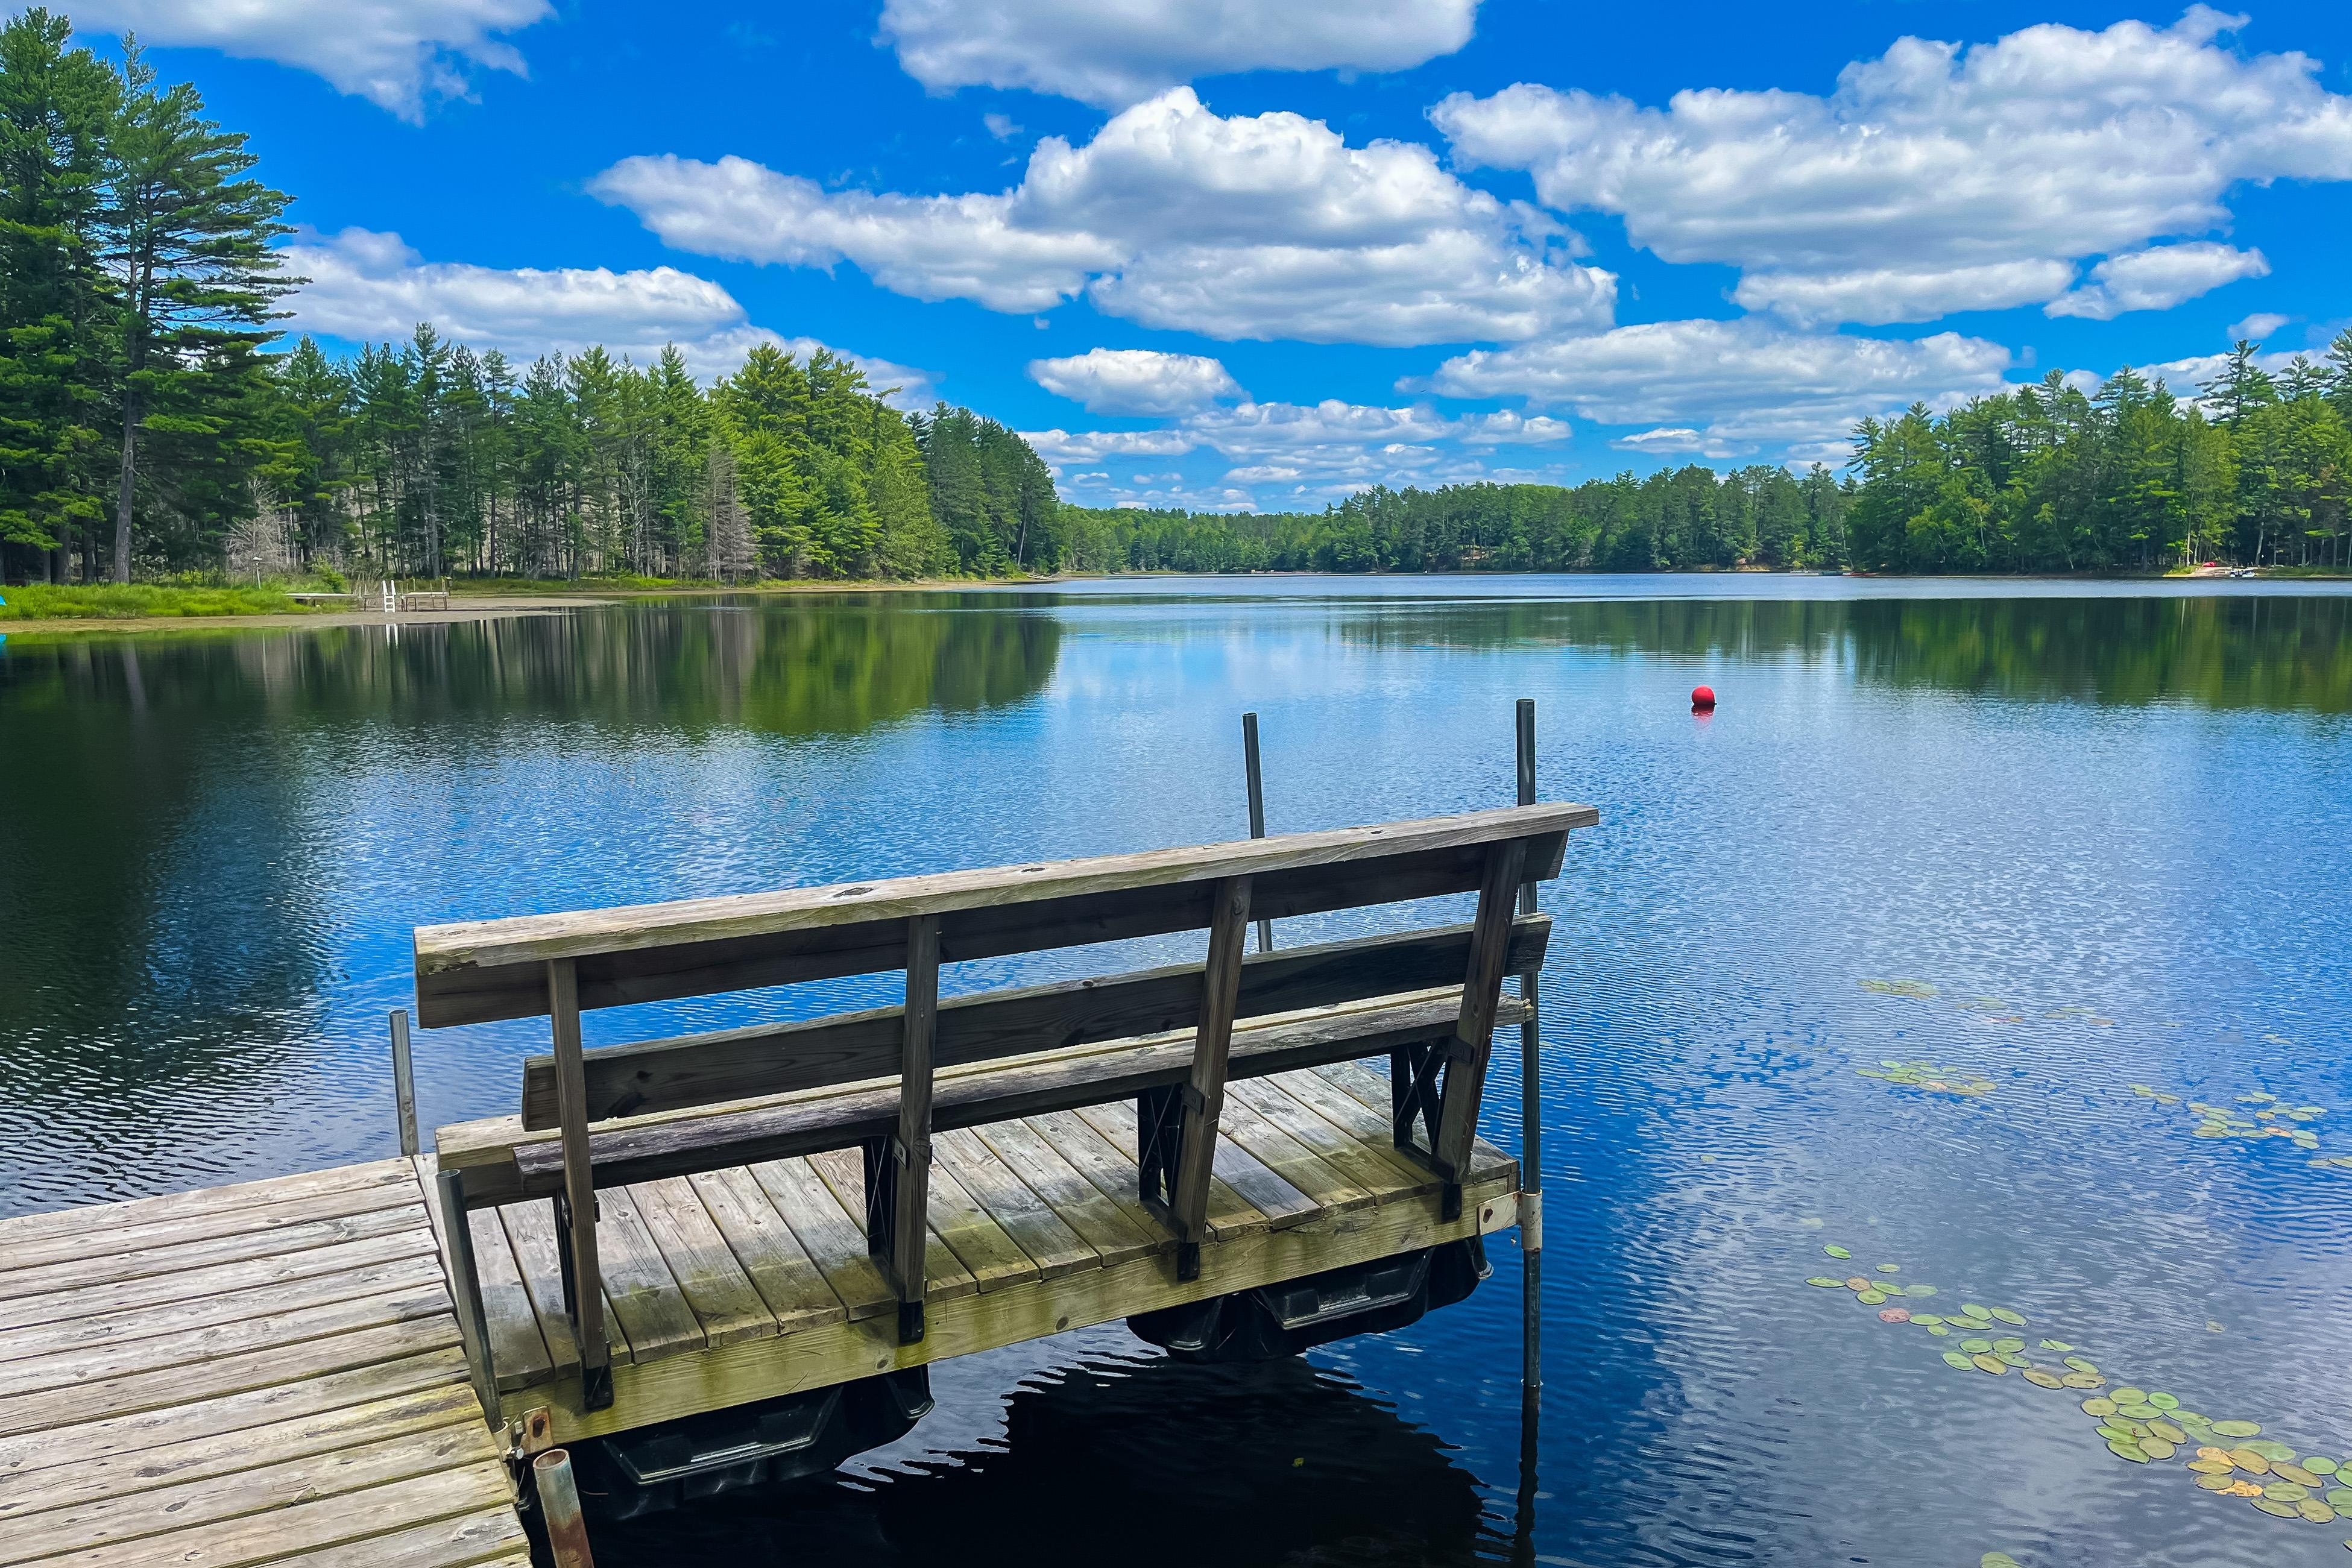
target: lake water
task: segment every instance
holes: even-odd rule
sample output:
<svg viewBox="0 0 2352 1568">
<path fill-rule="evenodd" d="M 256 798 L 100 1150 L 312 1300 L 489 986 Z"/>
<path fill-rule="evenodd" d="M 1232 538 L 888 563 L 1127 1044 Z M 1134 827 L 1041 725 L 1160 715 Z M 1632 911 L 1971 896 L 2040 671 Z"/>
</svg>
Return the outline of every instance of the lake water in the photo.
<svg viewBox="0 0 2352 1568">
<path fill-rule="evenodd" d="M 1946 1364 L 1965 1339 L 2020 1337 L 2040 1368 L 2069 1353 L 2186 1409 L 2352 1467 L 2352 595 L 2279 584 L 2065 585 L 1747 578 L 1112 581 L 1041 592 L 655 603 L 444 628 L 298 630 L 0 645 L 0 1214 L 236 1179 L 395 1152 L 383 1018 L 410 1000 L 408 930 L 423 923 L 1203 841 L 1244 831 L 1238 715 L 1260 712 L 1276 831 L 1454 811 L 1510 800 L 1512 700 L 1539 702 L 1541 794 L 1600 807 L 1544 901 L 1559 919 L 1543 994 L 1549 1245 L 1546 1392 L 1531 1434 L 1518 1395 L 1519 1259 L 1507 1239 L 1482 1290 L 1410 1330 L 1254 1369 L 1185 1369 L 1109 1327 L 940 1368 L 937 1414 L 831 1484 L 600 1532 L 602 1563 L 937 1563 L 1010 1541 L 1038 1563 L 1973 1564 L 1997 1550 L 2028 1567 L 2342 1563 L 2352 1522 L 2278 1519 L 2194 1485 L 2193 1447 L 2147 1465 L 2115 1456 L 2071 1391 Z M 519 1024 L 418 1035 L 419 1098 L 428 1124 L 509 1110 L 537 1032 Z M 872 981 L 591 1018 L 591 1042 L 882 998 Z M 1936 1288 L 1887 1301 L 1957 1320 L 1969 1302 L 2026 1319 L 1936 1337 L 1811 1276 Z M 1507 1042 L 1491 1075 L 1486 1134 L 1515 1149 L 1520 1064 Z M 951 972 L 953 987 L 1108 966 L 1085 952 Z M 1688 711 L 1696 681 L 1722 695 L 1712 718 Z M 2191 1100 L 2238 1119 L 2213 1136 Z"/>
</svg>

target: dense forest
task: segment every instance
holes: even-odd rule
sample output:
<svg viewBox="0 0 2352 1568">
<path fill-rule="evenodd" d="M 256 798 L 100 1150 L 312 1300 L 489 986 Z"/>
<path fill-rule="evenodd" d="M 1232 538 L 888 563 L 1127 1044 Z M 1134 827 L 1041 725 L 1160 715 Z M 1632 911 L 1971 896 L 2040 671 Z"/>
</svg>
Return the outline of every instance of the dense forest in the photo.
<svg viewBox="0 0 2352 1568">
<path fill-rule="evenodd" d="M 1239 571 L 1659 570 L 1752 567 L 1927 572 L 2147 572 L 2210 561 L 2347 570 L 2347 497 L 2352 496 L 2352 331 L 2344 332 L 2321 363 L 2299 356 L 2275 377 L 2258 364 L 2259 345 L 2241 341 L 2214 382 L 2185 397 L 2126 368 L 2089 396 L 2059 375 L 1937 414 L 1917 405 L 1895 419 L 1862 421 L 1845 476 L 1757 465 L 1724 474 L 1702 466 L 1558 486 L 1482 484 L 1362 493 L 1313 514 L 1236 515 L 1066 507 L 1063 532 L 1072 559 L 1092 570 Z"/>
<path fill-rule="evenodd" d="M 1015 433 L 960 408 L 904 415 L 850 363 L 819 350 L 804 361 L 764 345 L 715 386 L 698 385 L 674 350 L 641 367 L 596 349 L 520 366 L 418 327 L 411 339 L 338 361 L 308 339 L 278 352 L 279 302 L 296 286 L 275 250 L 289 198 L 257 180 L 244 138 L 209 120 L 193 87 L 160 84 L 133 43 L 118 67 L 71 45 L 68 19 L 34 8 L 0 27 L 0 579 L 74 581 L 359 567 L 402 574 L 483 572 L 559 578 L 599 571 L 704 578 L 994 575 L 1060 565 L 1059 517 L 1050 471 Z"/>
</svg>

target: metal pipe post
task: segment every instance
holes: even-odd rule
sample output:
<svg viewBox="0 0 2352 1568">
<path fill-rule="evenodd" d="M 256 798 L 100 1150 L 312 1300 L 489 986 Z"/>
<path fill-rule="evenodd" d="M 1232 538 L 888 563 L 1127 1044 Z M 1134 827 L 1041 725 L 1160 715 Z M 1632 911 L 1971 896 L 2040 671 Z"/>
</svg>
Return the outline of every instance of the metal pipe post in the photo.
<svg viewBox="0 0 2352 1568">
<path fill-rule="evenodd" d="M 1257 716 L 1254 711 L 1243 715 L 1243 727 L 1250 831 L 1253 840 L 1266 837 Z M 1273 948 L 1271 919 L 1261 918 L 1256 923 L 1260 953 L 1270 952 Z"/>
<path fill-rule="evenodd" d="M 1522 1071 L 1521 1234 L 1523 1256 L 1523 1392 L 1530 1401 L 1541 1387 L 1541 1270 L 1543 1238 L 1541 1139 L 1540 1051 L 1538 976 L 1530 974 L 1520 977 L 1520 993 L 1528 1011 L 1521 1026 Z M 1517 778 L 1518 804 L 1525 806 L 1536 801 L 1535 701 L 1523 697 L 1517 704 Z M 1531 879 L 1521 885 L 1519 905 L 1522 915 L 1537 911 L 1537 883 Z"/>
<path fill-rule="evenodd" d="M 394 1075 L 401 1151 L 404 1155 L 413 1157 L 420 1154 L 410 1041 L 410 1018 L 406 1009 L 393 1009 L 389 1016 Z"/>
<path fill-rule="evenodd" d="M 593 1561 L 568 1451 L 554 1448 L 537 1456 L 532 1462 L 533 1476 L 556 1568 L 593 1568 Z"/>
</svg>

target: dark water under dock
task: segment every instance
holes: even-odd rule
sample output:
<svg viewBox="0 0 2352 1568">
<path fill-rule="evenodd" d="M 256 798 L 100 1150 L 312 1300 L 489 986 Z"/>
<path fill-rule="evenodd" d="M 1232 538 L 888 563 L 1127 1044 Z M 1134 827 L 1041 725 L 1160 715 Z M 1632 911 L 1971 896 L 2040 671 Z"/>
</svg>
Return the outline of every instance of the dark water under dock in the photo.
<svg viewBox="0 0 2352 1568">
<path fill-rule="evenodd" d="M 2108 1375 L 2352 1465 L 2352 595 L 2254 583 L 2157 589 L 1799 580 L 1563 579 L 1120 583 L 1053 593 L 646 605 L 475 625 L 5 644 L 0 670 L 0 1049 L 11 1070 L 0 1139 L 0 1214 L 260 1176 L 394 1153 L 382 1017 L 404 1003 L 414 924 L 1227 838 L 1243 828 L 1238 712 L 1261 712 L 1276 830 L 1432 814 L 1509 800 L 1511 698 L 1540 702 L 1542 794 L 1599 804 L 1604 825 L 1572 843 L 1546 991 L 1550 1371 L 1536 1470 L 1521 1474 L 1516 1253 L 1480 1294 L 1405 1333 L 1256 1370 L 1183 1368 L 1108 1328 L 942 1367 L 938 1414 L 829 1487 L 607 1531 L 600 1560 L 937 1561 L 977 1540 L 1023 1540 L 1033 1561 L 1970 1564 L 1999 1550 L 2028 1566 L 2340 1563 L 2352 1523 L 2279 1519 L 2199 1489 L 2182 1462 L 2117 1458 L 2068 1392 L 1946 1364 L 1955 1345 L 1807 1277 L 1875 1277 L 1937 1289 L 1903 1310 L 2013 1309 L 2029 1360 L 2053 1338 Z M 509 1110 L 532 1031 L 503 1026 L 418 1037 L 420 1093 L 428 1124 Z M 684 1005 L 591 1021 L 613 1036 L 749 1020 L 747 1009 Z M 1499 1051 L 1486 1133 L 1516 1148 L 1517 1053 Z M 1925 1062 L 1940 1090 L 1863 1075 Z M 1029 965 L 1025 976 L 1102 967 L 1080 953 Z M 1686 709 L 1697 680 L 1723 695 L 1710 720 Z"/>
</svg>

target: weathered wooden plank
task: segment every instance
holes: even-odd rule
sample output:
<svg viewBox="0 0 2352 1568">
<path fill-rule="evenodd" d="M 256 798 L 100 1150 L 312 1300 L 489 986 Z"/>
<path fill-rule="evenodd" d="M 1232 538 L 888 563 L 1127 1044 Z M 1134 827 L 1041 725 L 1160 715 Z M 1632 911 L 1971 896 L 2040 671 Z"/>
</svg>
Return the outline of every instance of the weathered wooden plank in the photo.
<svg viewBox="0 0 2352 1568">
<path fill-rule="evenodd" d="M 1391 1122 L 1316 1072 L 1300 1071 L 1252 1081 L 1249 1087 L 1254 1091 L 1276 1091 L 1329 1124 L 1340 1138 L 1352 1145 L 1360 1163 L 1353 1165 L 1360 1184 L 1371 1188 L 1380 1203 L 1435 1191 L 1439 1184 L 1433 1172 L 1394 1147 Z"/>
<path fill-rule="evenodd" d="M 453 1317 L 436 1315 L 160 1369 L 0 1399 L 0 1438 L 117 1416 L 180 1407 L 213 1397 L 318 1378 L 456 1345 L 459 1335 Z"/>
<path fill-rule="evenodd" d="M 293 1291 L 316 1291 L 320 1300 L 337 1299 L 350 1283 L 366 1277 L 369 1271 L 404 1261 L 425 1260 L 438 1272 L 438 1244 L 428 1227 L 420 1223 L 352 1242 L 60 1291 L 8 1302 L 0 1316 L 19 1328 L 99 1321 L 116 1313 L 127 1314 L 185 1304 L 192 1310 L 209 1310 L 224 1302 L 229 1318 L 245 1315 L 241 1301 L 277 1287 Z"/>
<path fill-rule="evenodd" d="M 501 1463 L 486 1425 L 475 1421 L 361 1443 L 332 1451 L 284 1459 L 247 1469 L 47 1511 L 16 1521 L 0 1535 L 0 1566 L 173 1533 L 404 1479 L 470 1466 L 495 1470 Z"/>
<path fill-rule="evenodd" d="M 860 1320 L 890 1312 L 896 1296 L 867 1252 L 864 1231 L 806 1158 L 765 1162 L 748 1168 L 843 1306 L 847 1320 Z"/>
<path fill-rule="evenodd" d="M 589 1284 L 605 1277 L 600 1234 L 601 1213 L 593 1176 L 582 1069 L 583 1040 L 575 964 L 568 958 L 551 958 L 543 967 L 558 1088 L 563 1204 L 555 1211 L 559 1241 L 574 1284 L 567 1315 L 584 1384 L 601 1393 L 612 1352 L 600 1293 Z M 640 1343 L 638 1333 L 628 1330 L 633 1347 Z"/>
<path fill-rule="evenodd" d="M 164 1568 L 199 1563 L 206 1568 L 240 1568 L 303 1552 L 357 1542 L 422 1522 L 475 1513 L 509 1512 L 510 1500 L 501 1467 L 470 1464 L 350 1493 L 328 1497 L 142 1540 L 78 1551 L 47 1559 L 47 1568 Z"/>
<path fill-rule="evenodd" d="M 482 1326 L 488 1343 L 492 1373 L 500 1390 L 524 1386 L 551 1378 L 554 1370 L 509 1243 L 494 1210 L 474 1210 L 467 1215 L 473 1276 L 482 1312 Z M 446 1245 L 447 1218 L 443 1211 L 436 1155 L 421 1153 L 414 1159 L 432 1224 L 444 1239 L 441 1277 L 455 1296 L 459 1272 Z M 466 1332 L 462 1302 L 452 1301 L 452 1310 L 458 1312 L 461 1334 Z"/>
<path fill-rule="evenodd" d="M 1176 1242 L 1139 1198 L 1136 1162 L 1075 1113 L 1057 1112 L 1012 1124 L 992 1124 L 983 1131 L 990 1136 L 1013 1126 L 1025 1126 L 1058 1155 L 1150 1244 L 1150 1253 L 1172 1251 Z M 1230 1236 L 1266 1228 L 1265 1219 L 1219 1184 L 1212 1183 L 1211 1231 L 1216 1236 L 1220 1217 L 1247 1212 L 1255 1225 L 1232 1228 L 1221 1234 Z"/>
<path fill-rule="evenodd" d="M 1378 1145 L 1365 1144 L 1287 1093 L 1282 1086 L 1289 1080 L 1286 1075 L 1250 1081 L 1234 1086 L 1234 1100 L 1306 1150 L 1347 1186 L 1361 1193 L 1366 1201 L 1384 1202 L 1422 1189 L 1421 1180 L 1402 1174 L 1405 1163 L 1396 1157 L 1392 1142 L 1385 1129 Z M 1320 1201 L 1338 1206 L 1337 1198 L 1303 1187 Z"/>
<path fill-rule="evenodd" d="M 750 1401 L 1010 1344 L 1124 1316 L 1376 1259 L 1513 1224 L 1515 1197 L 1505 1183 L 1471 1184 L 1461 1216 L 1455 1222 L 1439 1221 L 1435 1197 L 1335 1215 L 1318 1225 L 1255 1234 L 1205 1247 L 1202 1277 L 1179 1282 L 1164 1259 L 1150 1256 L 1124 1264 L 930 1303 L 926 1339 L 902 1347 L 887 1322 L 855 1321 L 812 1329 L 777 1342 L 747 1342 L 712 1352 L 615 1370 L 616 1404 L 611 1411 L 582 1412 L 570 1385 L 507 1396 L 510 1414 L 520 1415 L 525 1401 L 550 1405 L 554 1441 L 570 1442 L 635 1422 L 667 1418 L 708 1406 L 710 1389 L 724 1388 L 730 1399 Z"/>
<path fill-rule="evenodd" d="M 216 1434 L 207 1433 L 151 1447 L 138 1447 L 10 1477 L 0 1495 L 0 1526 L 37 1515 L 252 1469 L 267 1464 L 341 1450 L 367 1441 L 460 1426 L 487 1434 L 482 1414 L 461 1369 L 456 1377 L 413 1392 Z"/>
<path fill-rule="evenodd" d="M 845 1318 L 845 1310 L 795 1234 L 747 1167 L 732 1166 L 688 1177 L 709 1216 L 755 1287 L 781 1333 Z"/>
<path fill-rule="evenodd" d="M 940 1134 L 937 1145 L 940 1166 L 1003 1234 L 1009 1238 L 1033 1264 L 1036 1274 L 1048 1279 L 1102 1264 L 1100 1257 L 971 1130 Z"/>
<path fill-rule="evenodd" d="M 1384 1078 L 1363 1066 L 1359 1061 L 1321 1065 L 1310 1070 L 1339 1088 L 1386 1121 L 1390 1089 Z M 1482 1182 L 1507 1177 L 1516 1182 L 1517 1162 L 1508 1155 L 1481 1137 L 1473 1140 L 1469 1179 Z M 1501 1021 L 1517 1022 L 1519 1019 L 1508 1015 L 1510 998 L 1506 998 L 1506 1016 Z"/>
<path fill-rule="evenodd" d="M 810 1155 L 807 1164 L 831 1190 L 840 1207 L 864 1237 L 862 1159 L 855 1150 L 836 1149 Z M 968 1293 L 980 1288 L 977 1280 L 942 1237 L 937 1219 L 926 1227 L 926 1297 Z M 941 1184 L 934 1172 L 933 1195 L 936 1204 Z M 798 1227 L 798 1216 L 788 1211 L 785 1217 Z"/>
<path fill-rule="evenodd" d="M 591 1122 L 900 1075 L 904 1009 L 889 1007 L 810 1021 L 762 1026 L 599 1048 L 583 1053 L 583 1092 Z M 935 1003 L 934 1055 L 940 1068 L 1001 1060 L 1013 1055 L 1196 1029 L 1204 991 L 1204 965 L 1181 964 L 1129 974 L 983 992 Z M 1258 954 L 1243 959 L 1234 1013 L 1244 1020 L 1456 984 L 1470 958 L 1473 927 L 1467 924 Z M 542 1054 L 526 1061 L 521 1115 L 524 1128 L 542 1131 L 557 1124 L 554 1059 Z M 1511 973 L 1535 973 L 1545 962 L 1550 919 L 1538 914 L 1515 926 L 1506 961 Z"/>
<path fill-rule="evenodd" d="M 405 1231 L 420 1232 L 430 1246 L 432 1235 L 420 1200 L 399 1207 L 373 1209 L 361 1214 L 309 1221 L 272 1229 L 209 1238 L 182 1245 L 155 1245 L 131 1251 L 61 1260 L 0 1273 L 0 1301 L 12 1301 L 85 1286 L 179 1273 L 211 1265 L 307 1249 Z"/>
<path fill-rule="evenodd" d="M 95 1203 L 0 1219 L 0 1261 L 5 1261 L 18 1245 L 62 1235 L 86 1235 L 98 1228 L 134 1226 L 177 1218 L 204 1216 L 244 1208 L 267 1207 L 321 1194 L 374 1188 L 392 1194 L 394 1201 L 413 1189 L 415 1181 L 404 1159 L 391 1159 L 254 1181 L 183 1191 L 134 1199 Z"/>
<path fill-rule="evenodd" d="M 0 1364 L 75 1349 L 88 1349 L 188 1334 L 226 1324 L 441 1282 L 443 1275 L 437 1260 L 428 1253 L 420 1253 L 306 1279 L 155 1305 L 143 1304 L 80 1316 L 53 1317 L 27 1327 L 0 1329 Z M 0 1369 L 0 1385 L 10 1375 Z"/>
<path fill-rule="evenodd" d="M 1217 1140 L 1208 1219 L 1209 1235 L 1218 1239 L 1263 1226 L 1282 1229 L 1316 1217 L 1318 1206 L 1249 1152 L 1227 1138 Z M 1079 1107 L 1076 1113 L 1133 1162 L 1138 1141 L 1135 1106 L 1118 1102 Z"/>
<path fill-rule="evenodd" d="M 0 1244 L 0 1283 L 16 1270 L 67 1260 L 89 1260 L 184 1245 L 211 1239 L 286 1230 L 309 1222 L 413 1206 L 422 1196 L 413 1177 L 406 1186 L 374 1184 L 293 1197 L 280 1202 L 169 1216 L 137 1223 L 95 1223 L 86 1231 L 68 1231 Z"/>
<path fill-rule="evenodd" d="M 1475 933 L 1455 1035 L 1455 1054 L 1445 1074 L 1434 1152 L 1441 1173 L 1455 1183 L 1464 1180 L 1469 1167 L 1505 971 L 1505 954 L 1523 878 L 1525 846 L 1515 841 L 1489 847 L 1474 922 Z"/>
<path fill-rule="evenodd" d="M 1224 1135 L 1302 1194 L 1319 1211 L 1343 1211 L 1370 1206 L 1375 1201 L 1370 1191 L 1349 1181 L 1340 1171 L 1319 1157 L 1316 1152 L 1265 1116 L 1254 1106 L 1237 1097 L 1225 1102 L 1222 1126 Z"/>
<path fill-rule="evenodd" d="M 1253 890 L 1252 877 L 1239 874 L 1218 882 L 1213 894 L 1208 954 L 1200 987 L 1192 1054 L 1174 1113 L 1181 1117 L 1181 1132 L 1165 1196 L 1171 1222 L 1180 1239 L 1179 1271 L 1189 1279 L 1195 1270 L 1197 1247 L 1208 1239 L 1207 1219 L 1213 1168 L 1222 1136 L 1225 1084 Z"/>
<path fill-rule="evenodd" d="M 453 1343 L 448 1348 L 218 1397 L 198 1397 L 131 1415 L 91 1419 L 72 1411 L 66 1416 L 77 1425 L 53 1426 L 0 1438 L 0 1478 L 9 1480 L 52 1467 L 83 1464 L 422 1392 L 464 1386 L 468 1374 L 462 1354 Z M 478 1407 L 469 1389 L 465 1403 Z"/>
<path fill-rule="evenodd" d="M 889 1140 L 870 1140 L 864 1145 L 869 1245 L 898 1300 L 901 1338 L 919 1337 L 921 1332 L 932 1155 L 931 1142 L 940 955 L 939 919 L 926 914 L 908 921 L 903 1005 L 896 1023 L 899 1103 L 896 1132 Z"/>
<path fill-rule="evenodd" d="M 978 1137 L 1096 1256 L 1102 1265 L 1118 1264 L 1159 1250 L 1167 1239 L 1156 1228 L 1146 1229 L 1150 1218 L 1138 1203 L 1132 1216 L 1069 1162 L 1048 1139 L 1026 1121 L 987 1124 L 946 1137 Z M 1116 1153 L 1080 1122 L 1077 1126 L 1115 1160 Z M 983 1192 L 979 1194 L 1002 1218 L 996 1197 Z M 968 1179 L 967 1190 L 980 1190 Z"/>
<path fill-rule="evenodd" d="M 554 1224 L 551 1201 L 538 1201 L 482 1211 L 499 1218 L 517 1266 L 530 1313 L 547 1349 L 551 1376 L 576 1372 L 580 1362 L 562 1298 L 561 1244 Z M 617 1325 L 607 1300 L 604 1304 L 611 1355 L 615 1361 L 627 1360 L 630 1354 L 625 1332 Z M 511 1301 L 502 1297 L 497 1310 L 502 1312 L 511 1309 Z M 493 1330 L 494 1333 L 520 1331 Z"/>
<path fill-rule="evenodd" d="M 511 1510 L 501 1509 L 478 1511 L 371 1537 L 365 1540 L 270 1561 L 270 1568 L 532 1568 L 528 1538 Z"/>
<path fill-rule="evenodd" d="M 711 1218 L 689 1179 L 679 1177 L 627 1189 L 708 1343 L 713 1346 L 777 1333 L 776 1321 Z"/>
<path fill-rule="evenodd" d="M 591 1134 L 598 1186 L 635 1183 L 731 1163 L 752 1163 L 847 1146 L 892 1133 L 898 1113 L 896 1086 L 885 1083 L 835 1090 L 701 1113 L 673 1113 Z M 932 1125 L 944 1130 L 1120 1099 L 1183 1081 L 1191 1068 L 1190 1034 L 1055 1051 L 939 1076 Z M 1275 1021 L 1235 1035 L 1228 1064 L 1230 1077 L 1252 1076 L 1451 1038 L 1458 1011 L 1459 989 Z M 496 1201 L 554 1191 L 562 1185 L 561 1153 L 536 1134 L 523 1134 L 509 1145 L 506 1163 L 468 1163 L 468 1195 Z M 467 1158 L 479 1161 L 489 1148 L 477 1144 Z"/>
<path fill-rule="evenodd" d="M 950 961 L 1204 926 L 1210 883 L 1230 876 L 1265 878 L 1262 911 L 1275 917 L 1475 887 L 1476 856 L 1461 853 L 1503 839 L 1534 839 L 1537 873 L 1555 874 L 1567 831 L 1599 820 L 1591 807 L 1535 805 L 1440 819 L 1041 865 L 965 871 L 863 883 L 418 928 L 415 939 L 420 1021 L 429 1027 L 529 1015 L 546 1009 L 545 984 L 528 967 L 560 959 L 582 962 L 583 1004 L 593 1007 L 656 998 L 664 971 L 702 969 L 687 994 L 898 967 L 904 963 L 903 921 L 925 914 L 940 916 L 943 956 Z M 671 948 L 657 960 L 612 967 L 609 956 Z M 801 950 L 832 961 L 793 967 L 794 936 Z M 731 964 L 751 973 L 712 977 Z"/>
<path fill-rule="evenodd" d="M 451 1301 L 438 1278 L 378 1295 L 291 1310 L 169 1335 L 74 1348 L 13 1362 L 0 1383 L 0 1412 L 18 1398 L 45 1390 L 77 1387 L 92 1390 L 137 1374 L 202 1365 L 223 1358 L 448 1313 Z"/>
<path fill-rule="evenodd" d="M 933 1228 L 972 1279 L 977 1289 L 983 1291 L 1036 1277 L 1039 1269 L 1024 1249 L 940 1163 L 933 1163 L 930 1213 Z"/>
<path fill-rule="evenodd" d="M 598 1195 L 603 1212 L 598 1226 L 604 1294 L 628 1338 L 633 1359 L 641 1361 L 706 1345 L 707 1340 L 635 1205 L 633 1188 L 613 1188 Z"/>
</svg>

